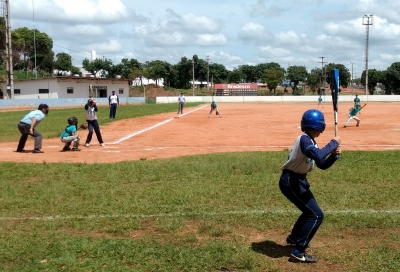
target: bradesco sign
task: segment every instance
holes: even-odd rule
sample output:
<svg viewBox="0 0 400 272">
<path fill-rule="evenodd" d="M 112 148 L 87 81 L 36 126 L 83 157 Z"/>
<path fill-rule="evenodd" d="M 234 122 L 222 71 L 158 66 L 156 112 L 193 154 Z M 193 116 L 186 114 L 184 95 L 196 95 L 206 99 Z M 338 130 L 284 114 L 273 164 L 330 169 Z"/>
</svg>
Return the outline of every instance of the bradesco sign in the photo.
<svg viewBox="0 0 400 272">
<path fill-rule="evenodd" d="M 253 83 L 249 84 L 244 83 L 242 84 L 215 84 L 215 86 L 214 88 L 218 90 L 238 90 L 236 89 L 243 90 L 256 90 L 258 89 L 258 85 Z"/>
</svg>

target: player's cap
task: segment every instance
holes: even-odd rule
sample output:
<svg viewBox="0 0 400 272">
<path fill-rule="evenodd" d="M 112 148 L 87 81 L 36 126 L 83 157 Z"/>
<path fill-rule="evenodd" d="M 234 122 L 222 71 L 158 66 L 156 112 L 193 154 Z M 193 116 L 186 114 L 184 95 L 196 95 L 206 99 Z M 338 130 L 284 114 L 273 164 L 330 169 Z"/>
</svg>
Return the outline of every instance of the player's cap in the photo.
<svg viewBox="0 0 400 272">
<path fill-rule="evenodd" d="M 38 110 L 47 109 L 50 107 L 46 104 L 41 104 L 38 106 Z"/>
</svg>

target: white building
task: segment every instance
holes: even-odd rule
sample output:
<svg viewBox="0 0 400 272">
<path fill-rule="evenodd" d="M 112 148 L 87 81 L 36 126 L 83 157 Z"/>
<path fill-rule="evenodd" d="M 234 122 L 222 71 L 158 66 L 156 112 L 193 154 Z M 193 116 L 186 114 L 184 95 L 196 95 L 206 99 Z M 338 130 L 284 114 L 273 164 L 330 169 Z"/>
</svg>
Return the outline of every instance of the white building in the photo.
<svg viewBox="0 0 400 272">
<path fill-rule="evenodd" d="M 108 97 L 113 90 L 121 97 L 129 97 L 129 80 L 117 78 L 99 78 L 89 77 L 67 76 L 58 77 L 44 78 L 22 80 L 14 80 L 14 99 L 33 99 L 64 98 L 85 98 L 93 95 L 96 97 L 102 98 Z M 11 99 L 11 91 L 7 89 L 6 83 L 2 83 L 2 90 L 7 90 L 7 93 L 3 92 L 4 99 Z"/>
</svg>

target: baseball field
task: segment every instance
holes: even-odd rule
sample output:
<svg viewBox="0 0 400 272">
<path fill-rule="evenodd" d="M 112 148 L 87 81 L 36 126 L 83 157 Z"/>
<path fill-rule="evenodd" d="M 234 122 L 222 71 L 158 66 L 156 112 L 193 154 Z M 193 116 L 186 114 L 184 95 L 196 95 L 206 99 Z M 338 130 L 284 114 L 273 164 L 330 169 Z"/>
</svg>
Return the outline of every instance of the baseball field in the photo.
<svg viewBox="0 0 400 272">
<path fill-rule="evenodd" d="M 294 264 L 287 261 L 291 250 L 285 239 L 299 213 L 279 191 L 278 183 L 280 170 L 296 137 L 301 133 L 299 126 L 302 113 L 308 109 L 318 107 L 316 103 L 217 104 L 223 118 L 213 115 L 207 119 L 210 105 L 192 104 L 185 107 L 183 116 L 176 114 L 176 105 L 121 106 L 117 111 L 117 121 L 108 121 L 108 107 L 100 107 L 98 115 L 105 147 L 100 147 L 94 134 L 90 148 L 82 147 L 80 152 L 61 152 L 62 144 L 58 137 L 67 124 L 66 119 L 72 115 L 84 120 L 82 109 L 51 109 L 49 115 L 37 128 L 44 136 L 42 154 L 32 154 L 33 140 L 28 140 L 25 153 L 15 153 L 19 135 L 16 125 L 28 111 L 0 112 L 3 123 L 0 138 L 0 206 L 0 271 L 400 271 L 400 203 L 398 199 L 400 187 L 398 166 L 400 162 L 400 117 L 397 113 L 400 103 L 369 102 L 358 117 L 362 120 L 358 128 L 354 119 L 347 128 L 343 128 L 351 103 L 340 103 L 339 108 L 339 134 L 342 139 L 343 154 L 337 163 L 325 171 L 315 169 L 308 176 L 312 190 L 325 215 L 325 220 L 313 240 L 308 252 L 320 258 L 316 264 Z M 319 108 L 325 115 L 327 128 L 317 140 L 319 146 L 325 145 L 334 135 L 332 104 Z M 88 131 L 79 131 L 83 145 Z"/>
</svg>

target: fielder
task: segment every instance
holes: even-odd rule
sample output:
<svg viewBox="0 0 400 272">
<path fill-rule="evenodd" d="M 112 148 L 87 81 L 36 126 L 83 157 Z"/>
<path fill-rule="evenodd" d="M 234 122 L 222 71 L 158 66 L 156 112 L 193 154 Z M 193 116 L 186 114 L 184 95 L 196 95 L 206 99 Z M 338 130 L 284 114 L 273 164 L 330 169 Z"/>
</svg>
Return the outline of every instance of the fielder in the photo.
<svg viewBox="0 0 400 272">
<path fill-rule="evenodd" d="M 290 256 L 289 261 L 294 262 L 313 263 L 317 262 L 317 258 L 309 255 L 305 251 L 318 229 L 323 220 L 324 215 L 321 209 L 318 205 L 310 189 L 310 185 L 307 179 L 307 173 L 311 171 L 316 163 L 318 168 L 324 170 L 333 165 L 338 158 L 337 157 L 341 152 L 340 146 L 341 142 L 341 138 L 336 136 L 324 147 L 320 149 L 315 140 L 325 129 L 325 122 L 323 112 L 312 108 L 304 113 L 301 120 L 301 129 L 304 133 L 296 139 L 288 158 L 282 167 L 282 174 L 279 181 L 279 186 L 281 191 L 302 213 L 294 225 L 290 234 L 286 239 L 287 243 L 295 246 Z"/>
<path fill-rule="evenodd" d="M 359 105 L 360 105 L 360 99 L 359 99 L 357 94 L 356 93 L 354 100 L 353 99 L 354 103 L 354 106 Z"/>
<path fill-rule="evenodd" d="M 79 135 L 76 135 L 76 133 L 78 125 L 78 119 L 75 117 L 71 117 L 66 121 L 68 121 L 68 125 L 64 131 L 62 132 L 60 136 L 61 142 L 65 143 L 65 145 L 62 151 L 80 151 L 79 146 L 79 139 L 80 141 Z M 73 141 L 73 147 L 71 150 L 70 146 Z"/>
<path fill-rule="evenodd" d="M 212 100 L 210 112 L 208 116 L 208 118 L 209 118 L 215 109 L 216 112 L 216 116 L 217 114 L 220 118 L 223 116 L 221 116 L 219 111 L 217 105 L 214 100 Z"/>
<path fill-rule="evenodd" d="M 353 119 L 355 119 L 357 122 L 357 127 L 359 126 L 360 120 L 356 115 L 360 112 L 361 112 L 361 109 L 366 106 L 366 104 L 362 107 L 358 104 L 357 103 L 354 107 L 349 109 L 349 117 L 347 121 L 344 126 L 344 128 L 346 128 L 349 122 Z"/>
<path fill-rule="evenodd" d="M 322 100 L 321 94 L 318 99 L 318 106 L 317 106 L 318 108 L 320 104 L 323 108 L 323 103 L 322 105 L 323 98 Z"/>
</svg>

